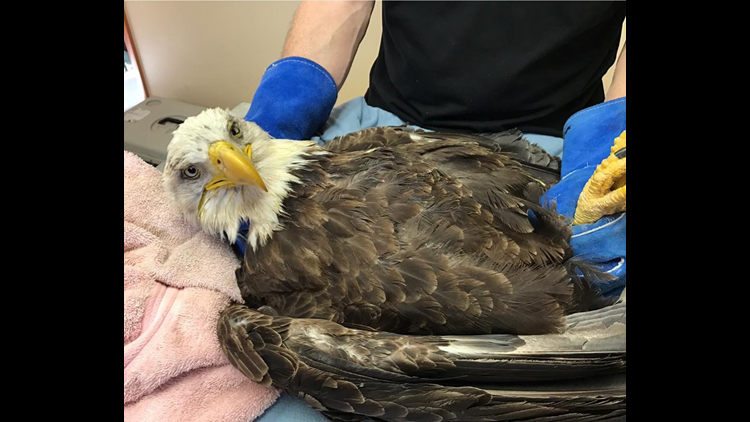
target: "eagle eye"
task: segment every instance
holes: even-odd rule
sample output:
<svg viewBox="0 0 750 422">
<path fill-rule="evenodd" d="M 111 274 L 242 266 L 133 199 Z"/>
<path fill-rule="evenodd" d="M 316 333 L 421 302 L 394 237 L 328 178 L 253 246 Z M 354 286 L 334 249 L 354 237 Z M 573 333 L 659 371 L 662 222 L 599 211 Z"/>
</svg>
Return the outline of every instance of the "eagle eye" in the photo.
<svg viewBox="0 0 750 422">
<path fill-rule="evenodd" d="M 182 174 L 184 178 L 191 179 L 197 179 L 200 175 L 200 170 L 192 166 L 191 166 L 182 170 Z"/>
<path fill-rule="evenodd" d="M 230 134 L 233 138 L 238 139 L 241 137 L 241 130 L 239 126 L 236 122 L 230 122 L 229 126 L 229 130 Z"/>
</svg>

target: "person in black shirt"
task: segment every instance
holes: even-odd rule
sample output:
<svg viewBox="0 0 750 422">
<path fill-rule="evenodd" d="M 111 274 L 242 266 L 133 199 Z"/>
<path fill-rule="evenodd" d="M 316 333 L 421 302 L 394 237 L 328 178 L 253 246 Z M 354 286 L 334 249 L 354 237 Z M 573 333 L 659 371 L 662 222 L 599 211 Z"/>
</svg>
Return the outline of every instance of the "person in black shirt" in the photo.
<svg viewBox="0 0 750 422">
<path fill-rule="evenodd" d="M 605 97 L 601 78 L 615 61 L 625 14 L 625 2 L 389 2 L 383 2 L 383 24 L 380 50 L 370 72 L 370 86 L 364 97 L 368 106 L 384 110 L 411 124 L 428 129 L 461 132 L 495 132 L 517 128 L 527 133 L 561 137 L 564 121 L 576 112 L 601 102 L 625 96 L 626 72 L 624 47 L 616 67 L 613 82 Z M 330 76 L 325 93 L 306 99 L 294 88 L 288 99 L 304 103 L 308 113 L 315 112 L 304 125 L 304 138 L 309 138 L 327 119 L 339 89 L 343 85 L 369 22 L 374 2 L 302 2 L 295 15 L 282 52 L 283 69 L 290 66 L 284 59 L 306 58 Z M 288 116 L 298 122 L 308 117 L 294 108 L 285 107 L 263 122 L 273 127 Z M 262 82 L 253 104 L 263 99 Z M 285 73 L 298 73 L 303 64 L 295 62 L 297 66 Z M 248 120 L 260 117 L 251 109 Z"/>
<path fill-rule="evenodd" d="M 383 33 L 379 53 L 370 73 L 370 87 L 365 97 L 368 104 L 390 111 L 403 120 L 428 129 L 467 132 L 497 132 L 512 128 L 559 137 L 565 120 L 579 110 L 602 102 L 605 97 L 601 78 L 615 61 L 625 14 L 625 2 L 383 2 Z M 624 68 L 618 68 L 618 77 L 624 76 Z"/>
</svg>

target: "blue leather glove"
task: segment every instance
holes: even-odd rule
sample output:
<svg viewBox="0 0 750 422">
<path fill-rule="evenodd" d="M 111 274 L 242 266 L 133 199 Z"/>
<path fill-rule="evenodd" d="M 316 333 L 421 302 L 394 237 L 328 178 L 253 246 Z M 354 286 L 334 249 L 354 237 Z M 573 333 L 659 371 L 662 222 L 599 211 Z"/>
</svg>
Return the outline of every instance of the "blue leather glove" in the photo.
<svg viewBox="0 0 750 422">
<path fill-rule="evenodd" d="M 556 202 L 558 212 L 572 219 L 575 214 L 580 194 L 600 163 L 611 154 L 613 142 L 626 128 L 626 98 L 620 98 L 582 110 L 569 118 L 564 127 L 563 134 L 564 140 L 562 161 L 561 180 L 546 193 L 546 200 Z M 614 280 L 602 281 L 598 286 L 605 296 L 619 295 L 626 283 L 626 212 L 605 216 L 591 224 L 574 225 L 571 243 L 575 256 L 591 262 L 600 264 L 603 269 L 618 278 Z"/>
<path fill-rule="evenodd" d="M 271 64 L 264 74 L 254 96 L 245 120 L 256 123 L 273 137 L 279 139 L 309 140 L 326 121 L 337 99 L 337 91 L 335 81 L 325 69 L 313 61 L 300 57 L 287 57 Z"/>
</svg>

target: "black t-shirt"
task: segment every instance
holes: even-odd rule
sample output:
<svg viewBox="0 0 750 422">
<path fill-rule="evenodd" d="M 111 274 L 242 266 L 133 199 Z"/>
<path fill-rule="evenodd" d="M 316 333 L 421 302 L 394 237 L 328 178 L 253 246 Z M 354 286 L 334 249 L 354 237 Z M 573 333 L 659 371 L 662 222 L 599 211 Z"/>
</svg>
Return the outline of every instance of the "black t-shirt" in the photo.
<svg viewBox="0 0 750 422">
<path fill-rule="evenodd" d="M 384 1 L 383 6 L 383 31 L 379 55 L 372 67 L 366 101 L 371 105 L 390 111 L 406 122 L 430 129 L 463 132 L 496 132 L 516 127 L 526 132 L 560 136 L 564 122 L 575 112 L 604 100 L 601 78 L 615 61 L 626 11 L 624 2 L 395 2 Z"/>
</svg>

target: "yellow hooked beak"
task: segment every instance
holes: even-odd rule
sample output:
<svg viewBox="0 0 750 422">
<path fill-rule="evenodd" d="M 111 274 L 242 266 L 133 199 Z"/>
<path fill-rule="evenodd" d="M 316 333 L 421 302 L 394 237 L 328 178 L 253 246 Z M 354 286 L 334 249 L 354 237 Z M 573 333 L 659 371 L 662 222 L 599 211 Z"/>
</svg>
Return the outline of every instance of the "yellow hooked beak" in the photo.
<svg viewBox="0 0 750 422">
<path fill-rule="evenodd" d="M 209 157 L 214 166 L 219 170 L 210 182 L 205 187 L 206 190 L 213 190 L 223 186 L 226 187 L 231 187 L 239 185 L 250 185 L 255 186 L 267 192 L 267 187 L 251 162 L 252 150 L 250 145 L 245 147 L 244 154 L 237 149 L 234 145 L 224 141 L 217 141 L 210 145 L 209 150 Z"/>
</svg>

